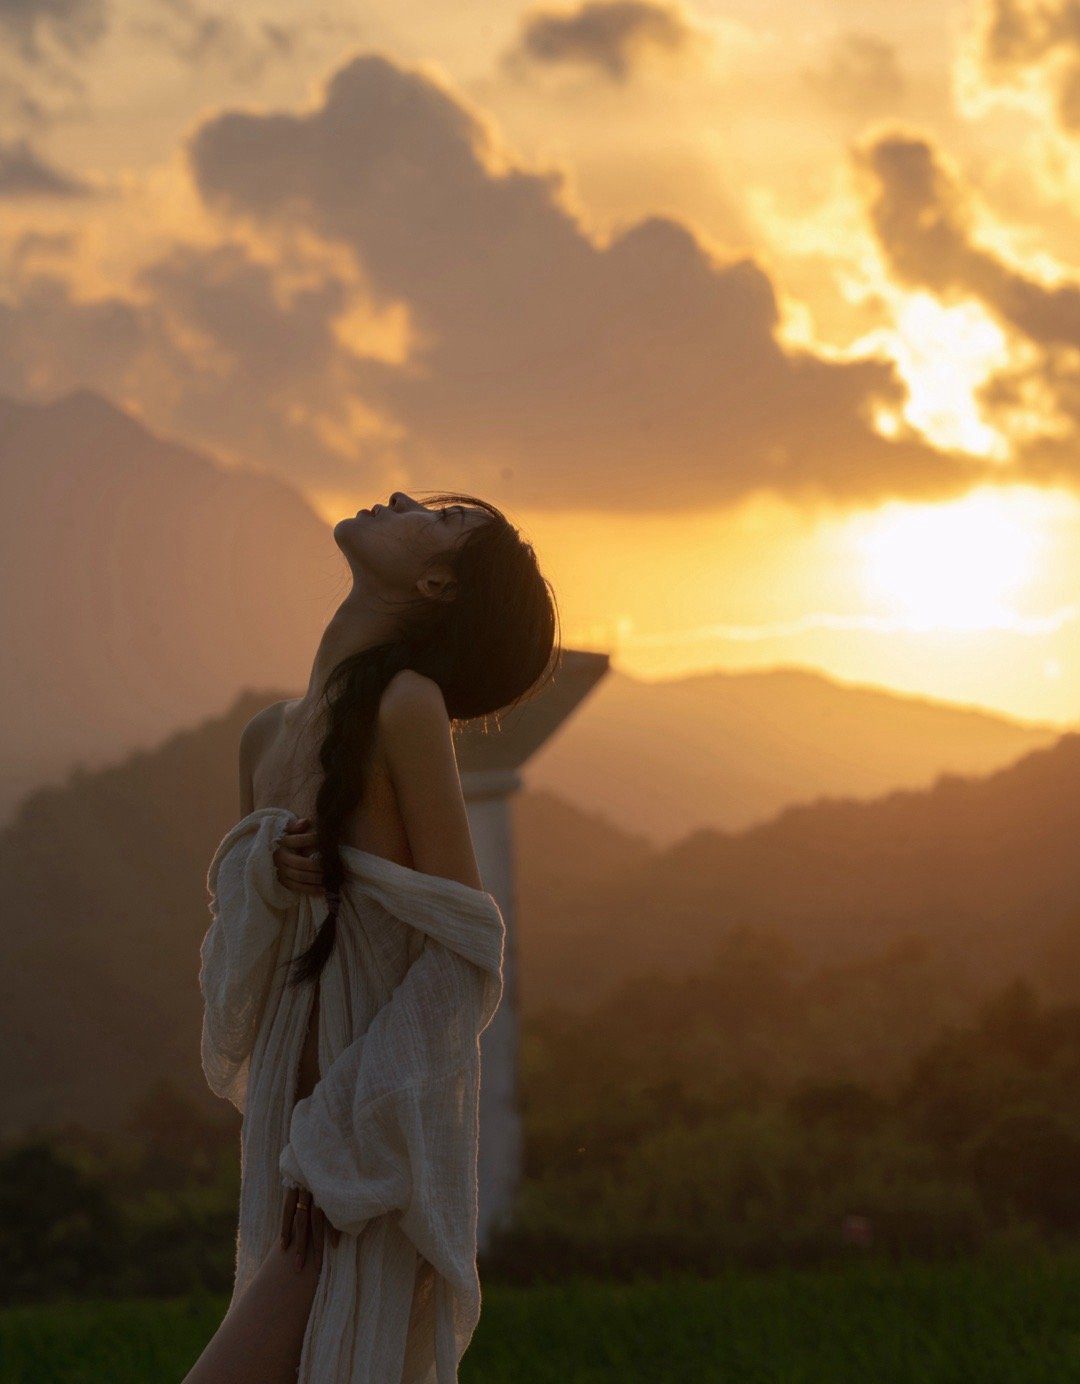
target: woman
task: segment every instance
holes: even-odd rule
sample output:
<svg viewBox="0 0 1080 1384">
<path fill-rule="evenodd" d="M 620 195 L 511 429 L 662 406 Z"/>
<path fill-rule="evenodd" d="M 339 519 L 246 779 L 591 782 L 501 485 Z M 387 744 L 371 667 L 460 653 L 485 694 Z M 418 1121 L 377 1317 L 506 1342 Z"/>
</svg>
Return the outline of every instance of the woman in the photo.
<svg viewBox="0 0 1080 1384">
<path fill-rule="evenodd" d="M 454 752 L 450 725 L 507 709 L 555 673 L 558 656 L 556 604 L 531 547 L 493 505 L 464 494 L 439 495 L 424 505 L 401 491 L 335 526 L 334 537 L 352 572 L 352 586 L 323 633 L 304 696 L 260 711 L 242 732 L 240 754 L 240 820 L 218 847 L 208 875 L 213 921 L 202 946 L 200 981 L 205 1001 L 202 1059 L 209 1084 L 243 1113 L 241 1201 L 233 1298 L 222 1323 L 184 1384 L 451 1384 L 480 1312 L 476 1268 L 476 1115 L 479 1039 L 501 997 L 502 918 L 493 898 L 481 888 Z"/>
</svg>

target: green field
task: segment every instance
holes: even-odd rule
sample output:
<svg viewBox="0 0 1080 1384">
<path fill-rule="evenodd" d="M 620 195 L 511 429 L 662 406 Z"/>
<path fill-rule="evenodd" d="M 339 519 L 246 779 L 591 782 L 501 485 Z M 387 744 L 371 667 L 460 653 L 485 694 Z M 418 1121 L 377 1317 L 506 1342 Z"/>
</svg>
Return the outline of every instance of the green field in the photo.
<svg viewBox="0 0 1080 1384">
<path fill-rule="evenodd" d="M 683 1278 L 613 1285 L 585 1279 L 537 1287 L 485 1286 L 483 1319 L 461 1369 L 462 1384 L 746 1384 L 1063 1384 L 1080 1379 L 1080 1251 L 1034 1258 L 935 1265 L 854 1264 L 830 1270 L 741 1271 L 709 1279 Z M 12 1308 L 0 1314 L 0 1384 L 178 1384 L 221 1319 L 226 1298 L 206 1297 L 157 1301 L 88 1302 Z"/>
</svg>

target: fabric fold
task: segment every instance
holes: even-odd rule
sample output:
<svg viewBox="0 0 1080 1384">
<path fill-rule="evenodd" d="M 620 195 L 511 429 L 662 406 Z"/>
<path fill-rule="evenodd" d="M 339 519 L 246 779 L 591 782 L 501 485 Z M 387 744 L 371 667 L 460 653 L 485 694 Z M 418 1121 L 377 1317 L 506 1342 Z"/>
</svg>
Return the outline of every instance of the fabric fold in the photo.
<svg viewBox="0 0 1080 1384">
<path fill-rule="evenodd" d="M 204 1002 L 201 1047 L 201 1064 L 210 1089 L 244 1113 L 250 1056 L 264 1011 L 284 921 L 297 904 L 297 896 L 278 881 L 272 855 L 284 826 L 273 816 L 247 817 L 233 827 L 219 845 L 208 868 L 207 885 L 212 923 L 201 944 L 199 982 Z"/>
<path fill-rule="evenodd" d="M 272 854 L 292 812 L 274 807 L 257 809 L 226 834 L 207 874 L 214 920 L 202 946 L 200 980 L 204 996 L 203 1063 L 208 1083 L 243 1112 L 241 1201 L 234 1301 L 271 1247 L 288 1187 L 304 1186 L 342 1235 L 337 1248 L 324 1241 L 323 1275 L 305 1335 L 299 1384 L 456 1384 L 458 1366 L 480 1317 L 480 1287 L 476 1263 L 477 1243 L 480 1041 L 501 1000 L 505 925 L 492 894 L 346 846 L 340 849 L 346 869 L 334 952 L 320 978 L 319 1081 L 306 1099 L 291 1104 L 313 988 L 288 986 L 286 961 L 306 950 L 326 914 L 322 897 L 295 894 L 277 881 Z"/>
</svg>

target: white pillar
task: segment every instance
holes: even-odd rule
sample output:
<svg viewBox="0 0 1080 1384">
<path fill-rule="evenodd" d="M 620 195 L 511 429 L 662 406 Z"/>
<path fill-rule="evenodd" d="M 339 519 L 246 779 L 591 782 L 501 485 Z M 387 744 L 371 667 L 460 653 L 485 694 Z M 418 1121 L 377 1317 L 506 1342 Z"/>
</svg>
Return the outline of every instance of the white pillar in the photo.
<svg viewBox="0 0 1080 1384">
<path fill-rule="evenodd" d="M 522 1171 L 522 1128 L 518 1092 L 519 1023 L 516 932 L 516 886 L 510 805 L 512 794 L 522 786 L 522 779 L 514 768 L 463 771 L 461 779 L 477 861 L 484 889 L 496 899 L 506 926 L 503 966 L 503 996 L 495 1016 L 481 1037 L 481 1072 L 478 1167 L 478 1249 L 485 1251 L 491 1230 L 506 1223 L 512 1215 Z"/>
</svg>

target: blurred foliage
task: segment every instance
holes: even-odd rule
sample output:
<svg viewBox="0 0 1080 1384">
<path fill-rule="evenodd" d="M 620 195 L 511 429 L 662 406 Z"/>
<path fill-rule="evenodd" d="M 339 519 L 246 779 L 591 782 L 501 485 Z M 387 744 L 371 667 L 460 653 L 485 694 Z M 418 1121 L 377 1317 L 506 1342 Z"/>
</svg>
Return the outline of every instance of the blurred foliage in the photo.
<svg viewBox="0 0 1080 1384">
<path fill-rule="evenodd" d="M 5 1254 L 0 1257 L 0 1302 L 13 1303 L 90 1294 L 112 1297 L 225 1291 L 232 1283 L 239 1188 L 238 1127 L 235 1119 L 210 1122 L 168 1080 L 160 1081 L 137 1102 L 124 1129 L 112 1136 L 71 1125 L 23 1140 L 8 1140 L 0 1149 L 0 1210 L 5 1224 Z"/>
<path fill-rule="evenodd" d="M 1080 1005 L 1046 1005 L 1020 980 L 975 1006 L 966 1023 L 946 1022 L 904 1063 L 887 1063 L 879 1081 L 851 1076 L 855 1031 L 842 1044 L 823 1018 L 821 977 L 792 978 L 781 946 L 745 937 L 731 942 L 708 973 L 689 979 L 629 981 L 587 1015 L 551 1008 L 527 1020 L 521 1055 L 526 1158 L 515 1223 L 495 1236 L 480 1262 L 488 1280 L 529 1281 L 580 1272 L 627 1278 L 679 1270 L 700 1272 L 861 1259 L 957 1257 L 996 1243 L 1066 1245 L 1080 1236 Z M 0 1301 L 12 1303 L 90 1295 L 113 1297 L 229 1291 L 232 1281 L 239 1186 L 239 1118 L 228 1106 L 215 1120 L 165 1079 L 136 1103 L 124 1128 L 110 1136 L 71 1126 L 0 1145 L 0 1203 L 7 1253 L 0 1258 Z M 881 969 L 862 969 L 875 995 L 883 992 Z M 839 1007 L 846 1015 L 870 1008 L 864 995 Z"/>
<path fill-rule="evenodd" d="M 580 1271 L 630 1277 L 669 1267 L 714 1272 L 736 1265 L 805 1264 L 867 1255 L 932 1259 L 967 1254 L 995 1242 L 1064 1242 L 1080 1233 L 1080 1090 L 1080 1004 L 1043 1005 L 1024 979 L 973 1005 L 965 1023 L 945 1019 L 913 1048 L 911 1014 L 931 1018 L 932 1006 L 910 1003 L 920 947 L 916 938 L 843 973 L 799 974 L 782 939 L 746 932 L 729 936 L 710 970 L 687 980 L 652 977 L 626 982 L 588 1015 L 548 1008 L 528 1025 L 523 1044 L 526 1170 L 514 1225 L 497 1235 L 485 1260 L 489 1273 L 519 1281 Z M 868 1063 L 859 1043 L 868 1031 L 875 1062 Z M 906 1021 L 889 1026 L 898 1009 Z"/>
</svg>

